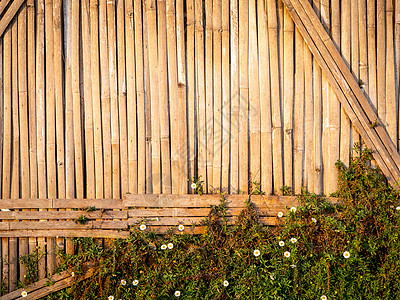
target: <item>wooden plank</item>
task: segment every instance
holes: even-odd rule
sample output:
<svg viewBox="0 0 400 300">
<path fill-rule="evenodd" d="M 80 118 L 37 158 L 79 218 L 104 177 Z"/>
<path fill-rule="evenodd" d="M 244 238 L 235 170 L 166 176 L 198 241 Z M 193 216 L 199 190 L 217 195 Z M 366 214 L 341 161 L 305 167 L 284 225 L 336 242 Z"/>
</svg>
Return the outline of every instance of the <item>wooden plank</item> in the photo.
<svg viewBox="0 0 400 300">
<path fill-rule="evenodd" d="M 385 0 L 377 0 L 376 3 L 377 8 L 376 19 L 376 40 L 377 62 L 377 109 L 379 118 L 384 125 L 386 125 L 386 114 L 387 110 L 386 105 L 386 45 L 386 33 L 385 26 L 386 28 L 385 7 Z"/>
<path fill-rule="evenodd" d="M 49 220 L 54 219 L 52 220 L 58 219 L 62 220 L 67 219 L 76 219 L 83 215 L 90 219 L 122 219 L 127 218 L 127 211 L 110 211 L 96 211 L 92 212 L 80 211 L 9 211 L 0 211 L 0 219 L 5 220 L 38 220 L 45 219 Z"/>
<path fill-rule="evenodd" d="M 0 15 L 1 15 L 7 6 L 9 4 L 10 0 L 1 0 L 0 3 Z"/>
<path fill-rule="evenodd" d="M 0 176 L 1 180 L 0 185 L 0 195 L 4 196 L 3 195 L 2 193 L 2 189 L 3 167 L 3 130 L 4 112 L 3 108 L 4 104 L 4 86 L 3 65 L 3 39 L 0 39 L 0 93 Z M 2 283 L 2 278 L 3 260 L 0 262 L 0 283 Z M 0 247 L 2 247 L 2 240 L 0 240 Z M 1 257 L 3 259 L 3 254 Z"/>
<path fill-rule="evenodd" d="M 106 220 L 96 221 L 90 220 L 83 224 L 77 223 L 73 221 L 46 221 L 16 222 L 0 222 L 0 230 L 11 230 L 9 231 L 18 230 L 65 230 L 94 229 L 127 229 L 127 221 L 123 221 L 111 220 L 113 221 Z M 8 228 L 6 227 L 8 223 Z"/>
<path fill-rule="evenodd" d="M 58 237 L 80 237 L 103 238 L 128 238 L 130 235 L 128 231 L 112 230 L 102 230 L 86 229 L 75 230 L 77 229 L 69 230 L 53 230 L 49 229 L 43 230 L 31 230 L 17 230 L 13 231 L 7 230 L 0 231 L 0 237 L 4 238 L 5 237 Z"/>
<path fill-rule="evenodd" d="M 0 209 L 25 209 L 46 208 L 51 208 L 52 206 L 52 200 L 50 199 L 9 199 L 5 194 L 0 202 Z"/>
<path fill-rule="evenodd" d="M 19 10 L 21 6 L 25 1 L 26 0 L 14 0 L 9 7 L 2 17 L 0 21 L 0 36 L 2 36 L 6 29 L 9 25 L 12 20 Z"/>
<path fill-rule="evenodd" d="M 94 207 L 97 209 L 122 209 L 124 208 L 122 200 L 118 199 L 53 199 L 53 208 L 81 208 Z"/>
<path fill-rule="evenodd" d="M 367 17 L 368 51 L 368 93 L 369 99 L 372 105 L 375 110 L 377 109 L 377 90 L 376 71 L 377 73 L 376 66 L 376 17 L 375 19 L 376 13 L 376 5 L 375 7 L 376 1 L 374 0 L 367 0 L 367 11 L 368 17 Z"/>
</svg>

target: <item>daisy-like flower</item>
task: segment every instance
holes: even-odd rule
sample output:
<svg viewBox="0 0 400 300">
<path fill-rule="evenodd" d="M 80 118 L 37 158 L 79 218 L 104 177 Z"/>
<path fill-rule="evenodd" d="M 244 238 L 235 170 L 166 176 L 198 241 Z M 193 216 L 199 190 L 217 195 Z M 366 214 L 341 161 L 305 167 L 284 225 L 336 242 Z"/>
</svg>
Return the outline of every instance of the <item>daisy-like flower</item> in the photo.
<svg viewBox="0 0 400 300">
<path fill-rule="evenodd" d="M 298 266 L 294 264 L 290 266 L 292 267 L 290 268 L 296 268 Z"/>
<path fill-rule="evenodd" d="M 114 296 L 110 296 L 109 295 L 108 300 L 114 300 Z"/>
<path fill-rule="evenodd" d="M 255 254 L 253 255 L 257 257 L 260 256 L 260 250 L 256 249 L 257 250 L 254 250 L 253 254 Z"/>
<path fill-rule="evenodd" d="M 297 209 L 295 208 L 297 207 L 292 207 L 291 206 L 290 211 L 295 213 Z"/>
<path fill-rule="evenodd" d="M 194 183 L 192 183 L 191 186 L 192 189 L 195 189 L 196 188 L 196 184 Z"/>
<path fill-rule="evenodd" d="M 25 291 L 24 290 L 21 294 L 22 297 L 27 297 L 28 293 Z"/>
<path fill-rule="evenodd" d="M 346 258 L 346 259 L 350 257 L 350 252 L 346 251 L 343 253 L 344 258 Z"/>
<path fill-rule="evenodd" d="M 279 241 L 279 246 L 283 247 L 285 244 L 285 242 L 283 241 Z"/>
<path fill-rule="evenodd" d="M 327 296 L 323 295 L 319 298 L 322 300 L 327 300 Z"/>
<path fill-rule="evenodd" d="M 314 218 L 310 219 L 312 220 L 312 222 L 316 223 L 318 221 Z"/>
<path fill-rule="evenodd" d="M 137 286 L 139 282 L 138 280 L 135 280 L 132 282 L 133 286 Z"/>
<path fill-rule="evenodd" d="M 229 283 L 226 279 L 223 283 L 223 284 L 226 288 L 229 284 Z"/>
<path fill-rule="evenodd" d="M 140 228 L 139 226 L 140 230 L 142 230 L 142 231 L 146 229 L 148 227 L 144 224 L 142 224 L 141 226 L 140 224 Z"/>
<path fill-rule="evenodd" d="M 161 250 L 163 250 L 167 249 L 167 245 L 163 244 L 162 246 L 161 244 Z"/>
<path fill-rule="evenodd" d="M 400 210 L 400 206 L 397 206 L 396 209 L 397 210 L 399 211 Z"/>
<path fill-rule="evenodd" d="M 278 215 L 279 218 L 283 217 L 283 213 L 281 212 L 279 212 Z"/>
<path fill-rule="evenodd" d="M 297 239 L 293 237 L 294 238 L 292 238 L 289 240 L 293 243 L 296 243 L 297 241 Z"/>
<path fill-rule="evenodd" d="M 174 295 L 177 297 L 179 297 L 181 293 L 180 291 L 175 291 Z"/>
<path fill-rule="evenodd" d="M 75 273 L 73 272 L 71 272 L 71 276 L 74 277 L 75 275 Z"/>
<path fill-rule="evenodd" d="M 169 248 L 167 249 L 173 249 L 173 244 L 172 243 L 168 243 L 167 247 Z"/>
<path fill-rule="evenodd" d="M 274 274 L 271 274 L 270 277 L 271 280 L 275 280 Z"/>
<path fill-rule="evenodd" d="M 121 285 L 125 286 L 127 282 L 125 281 L 127 280 L 122 279 L 121 281 Z"/>
<path fill-rule="evenodd" d="M 284 256 L 287 258 L 289 258 L 291 254 L 289 251 L 285 251 L 287 252 L 284 252 Z"/>
<path fill-rule="evenodd" d="M 184 229 L 184 225 L 180 224 L 178 227 L 179 231 L 183 231 Z"/>
</svg>

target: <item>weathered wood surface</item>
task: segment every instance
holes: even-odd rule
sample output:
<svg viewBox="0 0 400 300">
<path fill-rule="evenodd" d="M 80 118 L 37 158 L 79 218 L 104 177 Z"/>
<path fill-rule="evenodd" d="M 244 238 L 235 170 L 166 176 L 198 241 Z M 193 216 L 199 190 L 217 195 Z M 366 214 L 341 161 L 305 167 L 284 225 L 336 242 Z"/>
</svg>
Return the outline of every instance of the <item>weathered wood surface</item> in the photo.
<svg viewBox="0 0 400 300">
<path fill-rule="evenodd" d="M 0 37 L 1 37 L 6 29 L 17 13 L 21 6 L 25 1 L 26 0 L 14 0 L 9 7 L 0 20 Z M 10 1 L 3 0 L 0 4 L 0 15 L 7 5 L 7 1 L 8 3 Z M 3 4 L 4 1 L 4 6 Z"/>
</svg>

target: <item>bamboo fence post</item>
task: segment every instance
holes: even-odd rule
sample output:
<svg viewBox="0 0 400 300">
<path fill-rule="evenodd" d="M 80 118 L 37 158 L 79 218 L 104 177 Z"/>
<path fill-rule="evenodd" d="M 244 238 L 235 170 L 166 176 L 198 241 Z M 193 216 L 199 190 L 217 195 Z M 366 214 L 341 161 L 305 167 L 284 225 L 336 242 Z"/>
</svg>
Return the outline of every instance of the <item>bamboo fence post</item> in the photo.
<svg viewBox="0 0 400 300">
<path fill-rule="evenodd" d="M 358 6 L 359 18 L 359 52 L 360 68 L 359 66 L 360 74 L 360 82 L 364 91 L 367 96 L 368 92 L 368 51 L 367 28 L 367 0 L 359 0 Z"/>
<path fill-rule="evenodd" d="M 398 139 L 397 134 L 398 127 L 397 122 L 397 110 L 398 112 L 396 101 L 396 77 L 395 65 L 394 48 L 393 17 L 393 4 L 392 0 L 387 0 L 386 3 L 386 43 L 386 56 L 385 54 L 386 60 L 385 64 L 386 66 L 386 93 L 385 91 L 387 117 L 386 121 L 386 126 L 388 133 L 396 148 L 398 147 L 397 142 Z"/>
<path fill-rule="evenodd" d="M 231 39 L 230 41 L 231 55 L 231 66 L 230 70 L 231 76 L 231 133 L 230 131 L 231 139 L 231 151 L 230 155 L 231 165 L 231 176 L 230 180 L 231 184 L 230 193 L 239 193 L 239 161 L 238 157 L 239 149 L 239 114 L 240 101 L 239 84 L 239 29 L 238 8 L 238 4 L 237 0 L 230 0 L 230 7 Z M 198 44 L 197 40 L 195 44 Z M 199 168 L 200 166 L 200 160 L 199 162 Z"/>
<path fill-rule="evenodd" d="M 293 50 L 294 42 L 294 24 L 285 7 L 284 12 L 284 24 L 283 33 L 284 37 L 283 52 L 283 58 L 284 62 L 283 67 L 283 80 L 284 89 L 282 89 L 283 94 L 284 128 L 284 182 L 287 187 L 293 188 L 293 113 L 294 91 L 294 49 Z"/>
<path fill-rule="evenodd" d="M 142 23 L 142 15 L 141 0 L 135 0 L 134 7 L 135 48 L 135 59 L 137 104 L 138 144 L 138 194 L 145 194 L 146 182 L 146 161 L 145 118 L 145 111 L 144 88 L 143 73 L 144 69 L 143 60 L 143 40 L 142 36 L 143 32 Z"/>
<path fill-rule="evenodd" d="M 27 68 L 27 34 L 26 29 L 27 15 L 26 6 L 24 3 L 18 17 L 18 86 L 19 108 L 19 113 L 20 117 L 19 122 L 20 131 L 21 167 L 21 194 L 22 198 L 30 198 L 30 180 L 29 176 L 30 172 L 29 167 L 29 142 L 28 105 Z M 19 256 L 25 256 L 29 254 L 28 238 L 19 238 Z M 26 271 L 26 266 L 20 263 L 19 281 L 24 282 Z"/>
<path fill-rule="evenodd" d="M 386 27 L 385 18 L 385 0 L 376 0 L 377 10 L 377 14 L 376 19 L 377 25 L 376 29 L 377 41 L 376 47 L 377 55 L 377 106 L 378 116 L 385 127 L 387 123 L 386 116 L 386 65 L 386 40 L 385 25 Z"/>
<path fill-rule="evenodd" d="M 121 176 L 121 197 L 129 191 L 129 173 L 128 154 L 127 109 L 127 89 L 125 47 L 125 28 L 128 24 L 125 24 L 124 8 L 125 4 L 124 1 L 117 1 L 117 46 L 118 68 L 118 100 L 120 136 L 120 164 L 121 168 L 120 172 Z M 129 47 L 133 47 L 132 43 Z"/>
<path fill-rule="evenodd" d="M 249 123 L 250 131 L 250 182 L 250 186 L 253 187 L 253 182 L 261 183 L 261 141 L 261 130 L 260 107 L 260 85 L 258 69 L 259 62 L 258 57 L 257 30 L 256 0 L 251 0 L 249 3 L 249 105 L 250 125 Z"/>
<path fill-rule="evenodd" d="M 274 194 L 281 194 L 280 190 L 283 185 L 283 179 L 282 142 L 281 111 L 280 92 L 279 61 L 278 38 L 278 27 L 276 7 L 276 0 L 267 0 L 268 29 L 270 54 L 270 67 L 271 89 L 271 99 L 272 121 L 272 132 L 273 154 L 274 170 L 273 168 L 274 180 Z"/>
<path fill-rule="evenodd" d="M 103 157 L 104 161 L 103 165 L 104 169 L 104 198 L 111 198 L 113 193 L 112 188 L 112 165 L 111 132 L 111 121 L 110 98 L 110 86 L 109 63 L 108 47 L 107 24 L 107 0 L 99 0 L 99 23 L 100 52 L 100 70 L 101 78 L 100 77 L 101 96 L 102 129 L 103 145 Z"/>
<path fill-rule="evenodd" d="M 159 89 L 159 96 L 160 126 L 162 173 L 162 193 L 171 194 L 171 166 L 170 151 L 169 128 L 168 92 L 168 76 L 167 53 L 167 39 L 166 16 L 166 4 L 165 0 L 158 0 L 157 8 L 158 12 L 158 67 Z"/>
<path fill-rule="evenodd" d="M 4 80 L 5 80 L 3 72 L 3 43 L 4 35 L 3 37 L 0 41 L 0 194 L 3 198 L 3 191 L 2 187 L 3 181 L 3 140 L 4 136 L 3 133 L 4 125 L 3 127 L 4 117 Z M 3 282 L 3 261 L 4 257 L 1 253 L 0 270 L 0 284 L 4 283 Z M 0 239 L 0 252 L 2 249 L 3 239 Z"/>
<path fill-rule="evenodd" d="M 223 128 L 222 133 L 222 177 L 221 186 L 223 191 L 229 192 L 229 172 L 230 150 L 230 131 L 231 125 L 230 96 L 230 50 L 229 43 L 230 39 L 229 24 L 229 1 L 222 1 L 222 124 Z M 190 86 L 190 81 L 188 77 L 188 86 Z M 189 72 L 189 64 L 188 66 L 188 74 Z M 188 56 L 190 55 L 188 51 Z"/>
<path fill-rule="evenodd" d="M 84 124 L 85 146 L 85 154 L 86 162 L 85 166 L 86 172 L 86 197 L 90 199 L 95 198 L 96 192 L 95 172 L 94 149 L 93 115 L 92 92 L 92 85 L 90 84 L 91 80 L 91 52 L 90 29 L 90 14 L 89 1 L 83 1 L 81 2 L 82 42 L 83 80 L 84 82 L 83 92 L 84 110 Z"/>
<path fill-rule="evenodd" d="M 222 75 L 221 71 L 222 63 L 222 48 L 221 50 L 222 37 L 221 33 L 222 29 L 222 10 L 221 1 L 217 0 L 213 0 L 212 30 L 213 34 L 212 41 L 213 39 L 213 98 L 214 96 L 213 105 L 213 144 L 214 148 L 213 153 L 213 172 L 212 179 L 213 177 L 212 186 L 214 191 L 221 191 L 222 148 L 222 103 L 221 99 L 222 95 Z"/>
<path fill-rule="evenodd" d="M 156 4 L 156 0 L 147 0 L 146 3 L 147 30 L 148 48 L 149 73 L 150 77 L 151 112 L 151 126 L 152 170 L 152 192 L 157 194 L 161 193 L 161 179 L 160 132 L 160 122 L 159 101 L 158 78 L 158 66 L 157 43 L 157 27 Z"/>
<path fill-rule="evenodd" d="M 281 91 L 280 95 L 280 99 L 282 107 L 282 113 L 283 111 L 284 84 L 283 86 L 284 78 L 284 6 L 282 0 L 277 0 L 277 20 L 278 40 L 278 44 L 277 42 L 278 47 L 279 67 L 280 91 Z M 282 121 L 282 127 L 284 122 L 284 121 L 284 117 Z M 284 159 L 284 148 L 283 150 L 283 161 Z M 283 164 L 283 169 L 285 173 L 285 170 L 284 166 Z M 284 139 L 283 141 L 282 139 L 282 144 L 284 144 Z M 283 179 L 284 181 L 284 177 L 283 175 Z M 282 138 L 283 139 L 283 135 Z"/>
<path fill-rule="evenodd" d="M 128 181 L 129 191 L 134 194 L 138 194 L 138 158 L 137 143 L 138 145 L 137 132 L 138 128 L 137 123 L 136 79 L 135 68 L 136 67 L 135 60 L 135 49 L 134 45 L 135 41 L 134 18 L 133 1 L 125 1 L 125 20 L 126 32 L 125 30 L 126 38 L 126 89 L 127 107 L 130 109 L 127 111 L 128 139 L 128 157 L 129 177 Z"/>
<path fill-rule="evenodd" d="M 196 85 L 197 119 L 197 143 L 198 171 L 197 173 L 199 178 L 206 180 L 207 176 L 206 164 L 207 158 L 206 142 L 207 144 L 206 135 L 206 119 L 205 112 L 206 107 L 205 92 L 205 75 L 204 46 L 203 15 L 202 0 L 195 0 L 195 51 Z M 172 112 L 171 110 L 171 122 L 172 120 Z"/>
<path fill-rule="evenodd" d="M 212 60 L 213 56 L 213 45 L 212 38 L 213 40 L 212 21 L 212 10 L 213 6 L 212 0 L 205 0 L 205 58 L 206 102 L 206 114 L 205 123 L 206 135 L 207 143 L 206 141 L 207 157 L 207 177 L 205 181 L 206 189 L 208 193 L 212 193 L 213 175 L 213 158 L 214 150 L 213 139 L 214 141 L 213 132 L 213 120 L 212 116 L 214 115 L 213 110 L 213 64 Z"/>
<path fill-rule="evenodd" d="M 46 157 L 45 150 L 46 146 L 45 141 L 46 137 L 45 120 L 45 63 L 45 37 L 44 0 L 38 0 L 36 14 L 37 18 L 36 47 L 36 91 L 37 131 L 37 146 L 38 170 L 39 198 L 47 198 L 46 171 L 46 163 L 45 159 Z M 43 255 L 38 262 L 38 268 L 39 280 L 44 278 L 46 274 L 46 261 Z M 38 240 L 38 249 L 39 253 L 43 253 L 45 250 L 45 238 L 41 237 Z"/>
<path fill-rule="evenodd" d="M 395 18 L 394 29 L 394 48 L 396 61 L 395 61 L 396 83 L 396 93 L 397 101 L 399 101 L 400 99 L 400 0 L 395 0 L 395 8 L 394 15 L 395 13 L 394 20 Z M 400 134 L 398 137 L 397 146 L 400 147 Z M 399 132 L 400 130 L 400 121 L 398 124 L 397 132 Z M 398 108 L 398 114 L 400 117 L 400 105 Z"/>
<path fill-rule="evenodd" d="M 270 76 L 269 45 L 267 17 L 266 12 L 265 1 L 257 1 L 258 28 L 259 68 L 260 90 L 260 108 L 261 130 L 261 143 L 262 147 L 261 154 L 261 188 L 267 195 L 271 195 L 273 193 L 272 154 L 272 130 L 271 107 Z"/>
<path fill-rule="evenodd" d="M 368 43 L 368 94 L 370 101 L 375 109 L 377 110 L 377 83 L 376 60 L 376 11 L 375 0 L 367 0 L 367 15 L 368 13 L 367 22 L 367 31 L 368 37 L 367 35 Z"/>
<path fill-rule="evenodd" d="M 120 146 L 119 131 L 118 89 L 117 66 L 116 31 L 116 27 L 115 23 L 116 19 L 115 14 L 115 0 L 107 0 L 107 23 L 108 45 L 109 56 L 110 96 L 111 118 L 111 136 L 112 158 L 112 194 L 113 198 L 120 198 L 120 159 L 119 150 Z"/>
<path fill-rule="evenodd" d="M 249 169 L 248 162 L 249 164 L 248 147 L 248 116 L 249 94 L 248 69 L 249 42 L 248 38 L 249 36 L 249 9 L 247 1 L 240 1 L 239 4 L 239 91 L 240 95 L 239 104 L 239 124 L 240 122 L 239 139 L 239 189 L 241 192 L 248 193 L 249 183 Z"/>
<path fill-rule="evenodd" d="M 194 178 L 196 173 L 195 162 L 196 158 L 195 141 L 196 137 L 195 120 L 196 122 L 195 114 L 196 110 L 195 91 L 195 0 L 186 0 L 186 11 L 187 15 L 186 30 L 187 40 L 186 38 L 187 46 L 187 77 L 188 121 L 188 157 L 189 161 L 188 168 L 188 179 Z M 229 1 L 223 2 L 229 5 Z"/>
</svg>

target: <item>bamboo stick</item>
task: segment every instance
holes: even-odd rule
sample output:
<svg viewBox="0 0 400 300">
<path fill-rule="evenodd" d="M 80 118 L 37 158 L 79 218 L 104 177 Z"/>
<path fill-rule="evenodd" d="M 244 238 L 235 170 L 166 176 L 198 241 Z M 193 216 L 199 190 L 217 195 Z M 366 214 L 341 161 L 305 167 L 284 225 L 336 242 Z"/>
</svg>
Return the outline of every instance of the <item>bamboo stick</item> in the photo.
<svg viewBox="0 0 400 300">
<path fill-rule="evenodd" d="M 284 62 L 283 69 L 283 80 L 284 89 L 282 89 L 283 94 L 284 122 L 284 182 L 287 187 L 293 188 L 293 113 L 294 91 L 294 66 L 293 55 L 294 51 L 293 47 L 294 41 L 294 24 L 289 15 L 286 9 L 284 11 L 284 21 L 283 36 L 284 34 L 283 57 Z"/>
<path fill-rule="evenodd" d="M 136 77 L 137 99 L 137 112 L 138 134 L 138 193 L 141 194 L 145 193 L 146 169 L 146 161 L 145 120 L 145 111 L 144 88 L 143 73 L 144 69 L 143 60 L 143 42 L 142 35 L 143 31 L 142 26 L 142 15 L 141 0 L 135 0 L 134 7 L 135 48 L 135 57 Z"/>
<path fill-rule="evenodd" d="M 205 93 L 205 73 L 204 50 L 203 14 L 202 3 L 204 2 L 200 0 L 195 0 L 195 47 L 196 83 L 197 116 L 197 137 L 198 169 L 198 176 L 203 180 L 207 180 L 206 165 L 207 156 L 206 149 L 206 131 L 205 110 L 206 106 Z M 171 112 L 171 121 L 172 119 L 172 110 Z"/>
<path fill-rule="evenodd" d="M 128 153 L 129 181 L 128 179 L 129 192 L 136 194 L 138 191 L 138 153 L 137 146 L 138 142 L 137 135 L 137 120 L 136 83 L 136 78 L 135 69 L 136 65 L 135 60 L 135 47 L 133 46 L 135 42 L 134 19 L 133 1 L 125 1 L 125 5 L 126 47 L 126 90 L 127 106 L 129 109 L 127 113 L 128 133 Z"/>
<path fill-rule="evenodd" d="M 119 150 L 120 146 L 119 131 L 119 124 L 118 95 L 117 52 L 116 45 L 115 4 L 115 0 L 107 0 L 107 26 L 109 58 L 110 93 L 111 121 L 111 136 L 112 158 L 112 192 L 113 198 L 120 198 L 120 157 Z"/>
<path fill-rule="evenodd" d="M 1 1 L 0 2 L 0 14 L 2 14 L 5 9 L 10 1 L 11 0 L 3 0 Z"/>
<path fill-rule="evenodd" d="M 229 172 L 230 150 L 230 126 L 231 122 L 230 99 L 231 94 L 230 93 L 230 53 L 229 43 L 230 39 L 229 22 L 229 1 L 222 1 L 222 128 L 222 179 L 221 183 L 222 191 L 229 192 Z M 190 86 L 190 82 L 188 77 L 188 86 Z M 189 64 L 188 66 L 188 74 L 189 72 Z M 188 56 L 190 55 L 188 50 Z M 189 121 L 190 119 L 190 113 L 189 115 Z"/>
<path fill-rule="evenodd" d="M 124 8 L 125 4 L 124 1 L 117 1 L 117 39 L 118 73 L 118 100 L 120 135 L 120 159 L 121 171 L 120 169 L 121 177 L 121 196 L 129 192 L 129 175 L 128 154 L 127 109 L 127 89 L 126 70 L 125 47 L 125 27 L 127 26 L 125 23 Z"/>
<path fill-rule="evenodd" d="M 248 2 L 244 1 L 240 1 L 239 4 L 239 91 L 240 95 L 239 120 L 240 125 L 239 138 L 239 189 L 241 192 L 248 193 L 249 184 L 249 168 L 248 164 L 249 160 L 248 153 L 248 116 L 249 94 L 248 69 L 248 60 L 249 42 L 248 38 L 249 34 L 248 21 L 249 13 Z"/>
<path fill-rule="evenodd" d="M 249 108 L 250 122 L 249 126 L 250 132 L 250 182 L 251 187 L 253 182 L 261 183 L 261 179 L 261 138 L 261 130 L 260 107 L 260 86 L 258 70 L 259 61 L 258 60 L 258 55 L 256 13 L 256 0 L 251 0 L 249 3 Z"/>
<path fill-rule="evenodd" d="M 2 36 L 4 32 L 9 25 L 12 20 L 19 10 L 21 6 L 25 0 L 16 0 L 14 1 L 13 1 L 7 10 L 3 15 L 0 21 L 0 36 Z"/>
<path fill-rule="evenodd" d="M 394 29 L 394 48 L 396 61 L 395 61 L 396 83 L 396 96 L 399 101 L 400 97 L 400 87 L 399 89 L 400 83 L 400 0 L 395 0 L 395 8 L 394 15 L 395 13 L 394 20 L 395 18 Z M 399 135 L 399 139 L 397 142 L 397 146 L 400 147 L 400 137 Z M 397 130 L 399 133 L 400 129 L 400 123 L 399 121 Z M 400 116 L 400 105 L 398 108 L 398 113 Z"/>
<path fill-rule="evenodd" d="M 375 0 L 367 0 L 367 12 L 368 14 L 367 21 L 368 47 L 368 96 L 373 107 L 377 110 L 377 94 L 376 96 L 377 91 L 376 57 L 376 11 Z"/>
<path fill-rule="evenodd" d="M 262 147 L 261 154 L 261 189 L 268 195 L 273 194 L 272 153 L 272 129 L 271 106 L 270 77 L 269 44 L 267 16 L 266 14 L 265 1 L 257 1 L 258 27 L 258 37 L 259 59 L 260 93 L 261 142 Z"/>
<path fill-rule="evenodd" d="M 3 181 L 3 143 L 4 137 L 3 132 L 4 126 L 4 82 L 5 80 L 3 72 L 3 42 L 4 36 L 0 41 L 0 182 L 0 194 L 3 198 L 3 191 L 2 187 Z M 5 255 L 1 254 L 0 268 L 0 284 L 4 283 L 3 282 L 3 260 L 5 256 Z M 2 250 L 3 239 L 0 239 L 0 250 Z"/>
<path fill-rule="evenodd" d="M 170 151 L 169 128 L 168 92 L 168 81 L 167 48 L 166 10 L 166 2 L 158 0 L 157 11 L 158 9 L 158 56 L 159 60 L 158 65 L 159 91 L 160 103 L 159 101 L 160 119 L 161 152 L 162 170 L 162 192 L 167 194 L 171 193 L 171 166 Z"/>
<path fill-rule="evenodd" d="M 100 64 L 101 84 L 100 82 L 101 90 L 101 109 L 102 115 L 103 149 L 103 157 L 104 161 L 103 165 L 104 169 L 104 195 L 107 199 L 112 197 L 112 165 L 111 132 L 111 121 L 110 98 L 110 80 L 108 47 L 107 24 L 107 4 L 106 0 L 99 0 L 99 21 L 100 25 L 99 29 L 100 47 Z"/>
<path fill-rule="evenodd" d="M 270 54 L 271 98 L 272 120 L 272 132 L 273 154 L 274 170 L 273 168 L 274 180 L 274 194 L 281 194 L 280 190 L 283 185 L 282 139 L 280 94 L 279 65 L 278 36 L 278 25 L 276 13 L 276 0 L 268 0 L 267 4 L 268 24 Z"/>
<path fill-rule="evenodd" d="M 387 115 L 387 123 L 386 127 L 389 135 L 395 146 L 397 148 L 398 133 L 397 131 L 398 127 L 397 122 L 396 92 L 395 63 L 396 63 L 394 55 L 395 54 L 394 47 L 393 20 L 393 4 L 392 0 L 387 0 L 386 3 L 386 56 L 386 92 L 385 92 Z"/>
<path fill-rule="evenodd" d="M 279 65 L 280 74 L 279 72 L 280 85 L 280 90 L 281 91 L 280 98 L 281 96 L 280 101 L 283 108 L 284 84 L 284 6 L 282 0 L 277 0 L 277 17 L 278 43 L 278 47 Z M 282 125 L 283 127 L 284 120 L 282 120 Z M 285 173 L 285 169 L 283 165 L 283 170 Z M 284 151 L 283 153 L 283 161 L 284 159 Z M 281 142 L 284 143 L 284 140 Z"/>
<path fill-rule="evenodd" d="M 222 103 L 221 99 L 222 95 L 222 75 L 221 71 L 222 63 L 222 48 L 221 50 L 222 37 L 221 33 L 222 29 L 222 10 L 221 1 L 213 0 L 212 9 L 213 7 L 212 21 L 213 39 L 213 94 L 214 98 L 213 105 L 213 144 L 214 148 L 213 153 L 213 165 L 212 186 L 215 191 L 221 191 L 222 148 Z"/>
<path fill-rule="evenodd" d="M 152 193 L 161 193 L 161 183 L 160 140 L 160 116 L 159 107 L 158 72 L 157 40 L 157 31 L 156 4 L 156 0 L 148 0 L 146 3 L 147 31 L 148 47 L 148 56 L 149 66 L 150 84 L 151 106 L 151 131 L 152 165 Z"/>
<path fill-rule="evenodd" d="M 206 190 L 208 193 L 212 193 L 213 175 L 213 161 L 214 147 L 213 143 L 214 139 L 213 134 L 213 120 L 212 116 L 214 115 L 213 110 L 213 72 L 212 59 L 213 47 L 212 40 L 213 36 L 212 27 L 212 0 L 206 0 L 205 3 L 205 58 L 206 102 L 206 116 L 205 123 L 206 136 L 207 142 L 206 141 L 207 157 L 207 177 L 205 181 L 206 186 Z M 247 179 L 246 184 L 247 186 Z"/>
<path fill-rule="evenodd" d="M 29 140 L 28 107 L 27 72 L 27 38 L 26 29 L 27 15 L 26 6 L 25 3 L 22 7 L 18 17 L 18 82 L 19 112 L 20 117 L 19 121 L 20 133 L 21 165 L 21 194 L 22 198 L 30 198 L 30 180 L 29 176 L 30 172 L 29 167 L 29 145 L 28 147 Z M 19 238 L 19 256 L 25 256 L 29 254 L 29 246 L 27 238 Z M 25 280 L 26 270 L 26 266 L 20 263 L 19 281 L 24 282 Z"/>
<path fill-rule="evenodd" d="M 376 46 L 377 56 L 377 107 L 378 115 L 380 119 L 385 126 L 387 125 L 386 114 L 387 111 L 386 106 L 386 65 L 386 48 L 385 17 L 385 0 L 377 0 L 376 5 L 377 5 L 376 28 L 377 42 Z"/>
<path fill-rule="evenodd" d="M 367 22 L 367 0 L 359 0 L 358 6 L 359 18 L 359 52 L 360 68 L 359 66 L 360 74 L 360 80 L 362 83 L 362 87 L 365 93 L 368 94 L 368 57 Z"/>
<path fill-rule="evenodd" d="M 230 20 L 231 26 L 230 30 L 231 36 L 231 67 L 230 71 L 231 75 L 231 149 L 230 159 L 231 161 L 231 186 L 230 193 L 239 193 L 239 160 L 238 156 L 239 150 L 239 110 L 240 104 L 239 81 L 239 42 L 238 44 L 239 36 L 238 2 L 235 0 L 230 0 Z M 199 161 L 199 168 L 200 166 L 200 159 Z M 200 132 L 199 134 L 199 140 L 200 138 Z"/>
</svg>

